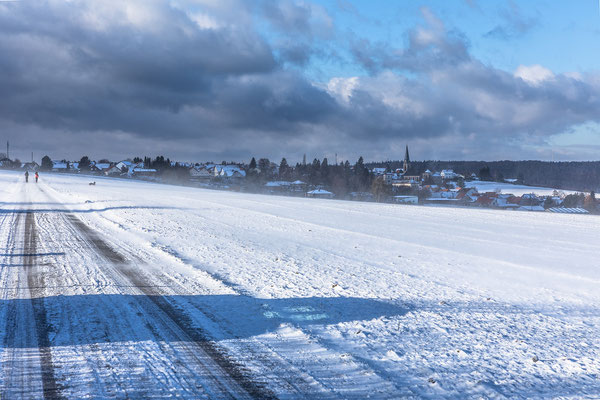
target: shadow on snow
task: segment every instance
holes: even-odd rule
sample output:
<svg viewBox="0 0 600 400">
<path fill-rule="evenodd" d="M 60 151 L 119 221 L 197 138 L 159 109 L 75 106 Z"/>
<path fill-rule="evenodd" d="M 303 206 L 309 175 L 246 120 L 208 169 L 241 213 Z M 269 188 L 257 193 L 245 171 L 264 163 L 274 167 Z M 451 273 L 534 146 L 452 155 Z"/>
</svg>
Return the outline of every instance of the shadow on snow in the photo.
<svg viewBox="0 0 600 400">
<path fill-rule="evenodd" d="M 250 337 L 274 331 L 282 324 L 287 323 L 297 326 L 324 325 L 402 315 L 408 312 L 406 308 L 372 299 L 337 297 L 326 298 L 322 297 L 274 299 L 258 299 L 241 295 L 176 296 L 114 295 L 103 294 L 97 295 L 54 296 L 29 299 L 0 300 L 0 310 L 4 309 L 9 320 L 20 306 L 30 310 L 43 308 L 47 316 L 45 329 L 48 334 L 50 346 L 68 346 L 98 343 L 153 341 L 181 341 L 180 337 L 175 337 L 171 329 L 161 329 L 165 315 L 180 326 L 193 341 L 204 340 L 220 340 Z M 29 342 L 6 343 L 6 339 L 2 341 L 2 347 L 19 347 Z M 38 323 L 32 314 L 28 321 L 15 321 L 15 325 Z M 2 324 L 7 330 L 16 328 Z M 8 333 L 0 330 L 2 337 Z"/>
</svg>

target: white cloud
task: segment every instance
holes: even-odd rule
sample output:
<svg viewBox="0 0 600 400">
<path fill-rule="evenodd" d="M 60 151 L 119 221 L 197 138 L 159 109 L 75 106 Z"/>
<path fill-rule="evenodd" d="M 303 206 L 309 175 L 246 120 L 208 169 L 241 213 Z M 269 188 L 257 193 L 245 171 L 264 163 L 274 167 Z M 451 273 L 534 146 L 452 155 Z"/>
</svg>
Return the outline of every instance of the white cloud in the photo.
<svg viewBox="0 0 600 400">
<path fill-rule="evenodd" d="M 520 78 L 526 82 L 534 86 L 538 86 L 545 81 L 551 80 L 555 77 L 554 73 L 550 70 L 540 65 L 532 65 L 530 66 L 520 65 L 516 70 L 514 74 L 515 77 Z"/>
</svg>

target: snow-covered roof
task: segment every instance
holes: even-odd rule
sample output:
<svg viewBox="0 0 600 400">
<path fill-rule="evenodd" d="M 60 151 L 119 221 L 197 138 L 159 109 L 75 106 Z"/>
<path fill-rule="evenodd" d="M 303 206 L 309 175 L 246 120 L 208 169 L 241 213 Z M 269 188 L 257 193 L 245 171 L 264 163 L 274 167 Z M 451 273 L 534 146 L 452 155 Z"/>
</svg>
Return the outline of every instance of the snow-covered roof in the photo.
<svg viewBox="0 0 600 400">
<path fill-rule="evenodd" d="M 545 209 L 541 206 L 521 206 L 516 210 L 527 211 L 545 211 Z"/>
<path fill-rule="evenodd" d="M 314 190 L 307 192 L 308 194 L 319 195 L 333 195 L 333 193 L 322 189 L 318 189 Z"/>
<path fill-rule="evenodd" d="M 155 169 L 138 168 L 136 168 L 138 167 L 134 168 L 131 170 L 135 173 L 136 172 L 157 172 L 157 170 Z"/>
<path fill-rule="evenodd" d="M 302 185 L 306 184 L 306 183 L 300 180 L 297 180 L 291 183 L 293 185 Z"/>
<path fill-rule="evenodd" d="M 589 214 L 589 213 L 586 209 L 580 208 L 575 208 L 557 207 L 553 207 L 546 210 L 546 211 L 554 213 L 562 213 L 581 214 Z"/>
<path fill-rule="evenodd" d="M 58 161 L 53 161 L 53 169 L 67 169 L 67 164 L 66 162 Z M 69 167 L 72 169 L 77 169 L 79 163 L 77 162 L 69 162 Z"/>
<path fill-rule="evenodd" d="M 110 168 L 111 164 L 109 163 L 95 163 L 95 165 L 98 169 L 102 170 Z"/>
<path fill-rule="evenodd" d="M 291 182 L 285 181 L 270 181 L 265 184 L 266 187 L 278 187 L 287 186 L 291 185 Z"/>
</svg>

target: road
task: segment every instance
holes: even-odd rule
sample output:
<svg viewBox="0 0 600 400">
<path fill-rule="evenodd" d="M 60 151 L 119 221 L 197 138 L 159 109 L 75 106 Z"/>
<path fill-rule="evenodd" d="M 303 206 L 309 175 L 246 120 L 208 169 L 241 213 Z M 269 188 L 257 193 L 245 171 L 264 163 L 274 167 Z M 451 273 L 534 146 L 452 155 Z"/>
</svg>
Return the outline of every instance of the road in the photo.
<svg viewBox="0 0 600 400">
<path fill-rule="evenodd" d="M 377 398 L 393 398 L 397 394 L 395 385 L 364 363 L 316 338 L 297 324 L 281 324 L 284 320 L 295 321 L 307 312 L 321 316 L 330 306 L 339 307 L 339 298 L 265 300 L 257 299 L 238 287 L 208 272 L 188 267 L 183 272 L 165 258 L 165 252 L 94 229 L 84 217 L 85 211 L 57 199 L 49 184 L 15 181 L 3 199 L 0 211 L 0 302 L 0 344 L 0 399 L 120 398 L 225 398 L 248 399 L 291 398 L 363 398 L 366 393 L 377 393 Z M 349 310 L 373 309 L 372 302 L 359 299 L 342 299 Z"/>
<path fill-rule="evenodd" d="M 205 398 L 271 398 L 275 395 L 232 358 L 197 323 L 187 309 L 206 318 L 191 302 L 198 291 L 196 287 L 187 287 L 167 276 L 153 273 L 144 260 L 122 248 L 118 249 L 44 192 L 42 185 L 20 184 L 22 202 L 16 202 L 12 210 L 1 215 L 3 249 L 1 274 L 3 307 L 0 315 L 3 326 L 2 383 L 1 398 L 57 399 L 61 398 L 102 397 L 157 398 L 172 397 Z"/>
</svg>

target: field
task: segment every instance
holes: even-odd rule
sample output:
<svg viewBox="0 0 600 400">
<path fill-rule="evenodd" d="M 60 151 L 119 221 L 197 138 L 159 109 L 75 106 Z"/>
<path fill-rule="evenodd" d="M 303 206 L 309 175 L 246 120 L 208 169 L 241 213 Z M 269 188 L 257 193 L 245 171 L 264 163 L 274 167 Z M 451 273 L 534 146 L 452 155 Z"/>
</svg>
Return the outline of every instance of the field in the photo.
<svg viewBox="0 0 600 400">
<path fill-rule="evenodd" d="M 512 398 L 597 396 L 600 391 L 600 223 L 596 216 L 538 213 L 509 213 L 498 210 L 426 207 L 268 196 L 189 188 L 106 178 L 43 174 L 39 183 L 26 183 L 20 174 L 0 171 L 0 286 L 1 398 L 81 397 L 289 398 L 508 397 Z"/>
</svg>

